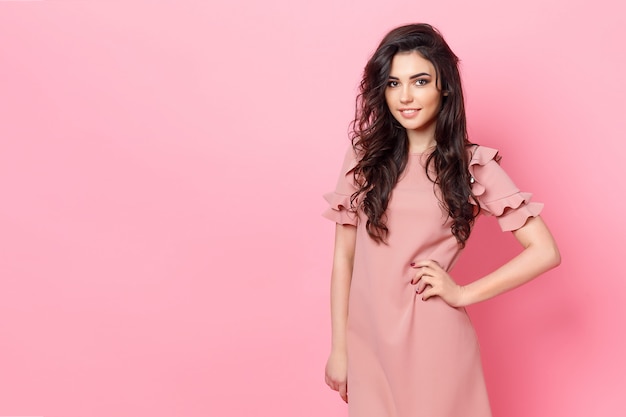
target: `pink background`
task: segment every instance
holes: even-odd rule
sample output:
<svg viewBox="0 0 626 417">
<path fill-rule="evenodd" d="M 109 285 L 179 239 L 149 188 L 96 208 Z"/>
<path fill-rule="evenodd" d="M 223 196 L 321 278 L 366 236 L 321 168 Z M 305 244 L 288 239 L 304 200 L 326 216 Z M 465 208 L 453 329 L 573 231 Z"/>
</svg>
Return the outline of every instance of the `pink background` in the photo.
<svg viewBox="0 0 626 417">
<path fill-rule="evenodd" d="M 520 187 L 547 204 L 543 215 L 560 243 L 564 264 L 528 286 L 469 309 L 481 340 L 485 370 L 495 416 L 622 416 L 626 407 L 626 335 L 624 331 L 626 281 L 621 265 L 626 231 L 624 189 L 626 67 L 624 11 L 617 1 L 531 0 L 509 3 L 498 0 L 417 2 L 376 0 L 296 2 L 291 0 L 208 2 L 140 1 L 0 2 L 0 415 L 39 415 L 47 417 L 122 416 L 346 416 L 346 406 L 323 383 L 323 369 L 329 346 L 328 287 L 334 226 L 319 216 L 325 207 L 321 194 L 333 188 L 347 141 L 346 135 L 361 69 L 385 31 L 405 22 L 426 21 L 440 28 L 462 61 L 472 140 L 502 150 L 504 166 Z M 455 276 L 470 280 L 502 263 L 518 249 L 512 235 L 500 233 L 493 218 L 482 219 Z"/>
</svg>

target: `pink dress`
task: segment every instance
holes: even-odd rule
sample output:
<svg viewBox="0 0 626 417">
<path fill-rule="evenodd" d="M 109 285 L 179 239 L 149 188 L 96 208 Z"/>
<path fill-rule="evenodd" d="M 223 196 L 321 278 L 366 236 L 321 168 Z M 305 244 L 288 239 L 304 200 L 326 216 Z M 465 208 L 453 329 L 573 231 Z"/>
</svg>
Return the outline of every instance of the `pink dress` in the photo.
<svg viewBox="0 0 626 417">
<path fill-rule="evenodd" d="M 451 223 L 436 197 L 432 182 L 427 178 L 424 166 L 427 154 L 410 154 L 405 170 L 393 191 L 387 210 L 388 244 L 377 244 L 368 236 L 362 216 L 350 211 L 350 197 L 355 190 L 352 174 L 345 175 L 357 163 L 351 148 L 347 153 L 335 192 L 324 195 L 330 205 L 324 216 L 338 223 L 357 225 L 357 233 L 354 266 L 350 292 L 347 336 L 349 409 L 351 417 L 490 417 L 491 413 L 484 381 L 477 338 L 465 309 L 451 307 L 437 296 L 423 302 L 410 281 L 414 272 L 410 265 L 414 260 L 435 259 L 445 270 L 451 270 L 461 251 L 450 229 Z M 471 147 L 472 156 L 469 169 L 473 179 L 472 186 L 484 213 L 496 216 L 502 229 L 508 231 L 521 227 L 529 217 L 539 215 L 542 204 L 529 202 L 530 194 L 521 193 L 500 166 L 496 150 L 480 146 Z"/>
</svg>

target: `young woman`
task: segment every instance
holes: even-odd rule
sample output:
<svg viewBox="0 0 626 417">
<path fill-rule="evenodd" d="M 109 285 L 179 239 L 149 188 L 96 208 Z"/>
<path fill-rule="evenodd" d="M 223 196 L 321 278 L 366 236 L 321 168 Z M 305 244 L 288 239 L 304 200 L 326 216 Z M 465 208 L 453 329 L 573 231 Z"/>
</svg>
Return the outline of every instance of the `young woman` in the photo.
<svg viewBox="0 0 626 417">
<path fill-rule="evenodd" d="M 559 264 L 560 256 L 554 240 L 539 214 L 543 205 L 529 201 L 531 194 L 521 193 L 500 166 L 497 151 L 468 142 L 463 96 L 457 58 L 437 30 L 425 23 L 398 27 L 385 37 L 365 67 L 353 125 L 352 146 L 347 153 L 335 192 L 325 196 L 330 205 L 324 216 L 336 222 L 335 246 L 331 283 L 332 348 L 326 367 L 326 383 L 349 403 L 350 417 L 487 417 L 491 415 L 485 387 L 476 336 L 464 307 L 490 298 L 525 283 Z M 489 274 L 465 286 L 458 285 L 449 273 L 470 235 L 474 220 L 480 212 L 496 216 L 503 231 L 511 231 L 524 248 L 516 257 Z"/>
</svg>

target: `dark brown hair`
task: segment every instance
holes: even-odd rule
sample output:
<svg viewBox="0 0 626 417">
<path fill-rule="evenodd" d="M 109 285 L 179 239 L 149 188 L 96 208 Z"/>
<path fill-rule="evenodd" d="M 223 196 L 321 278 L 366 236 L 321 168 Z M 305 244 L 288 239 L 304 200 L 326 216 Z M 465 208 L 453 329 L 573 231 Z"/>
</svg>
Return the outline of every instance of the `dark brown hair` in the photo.
<svg viewBox="0 0 626 417">
<path fill-rule="evenodd" d="M 429 177 L 441 191 L 442 205 L 447 211 L 452 221 L 451 231 L 461 247 L 465 245 L 478 212 L 477 203 L 471 192 L 468 164 L 468 148 L 471 144 L 467 137 L 465 108 L 457 58 L 438 31 L 428 24 L 413 24 L 396 28 L 386 35 L 365 67 L 357 101 L 351 136 L 353 147 L 360 158 L 353 170 L 355 180 L 359 188 L 352 196 L 352 202 L 358 201 L 361 209 L 367 217 L 366 230 L 376 242 L 384 242 L 389 231 L 385 223 L 385 214 L 391 193 L 407 163 L 409 145 L 406 130 L 398 123 L 390 112 L 386 103 L 385 95 L 392 59 L 399 52 L 415 51 L 433 64 L 442 96 L 441 107 L 437 116 L 435 131 L 436 148 L 427 158 L 426 173 L 431 166 L 436 174 L 435 178 Z M 472 198 L 477 206 L 471 203 Z"/>
</svg>

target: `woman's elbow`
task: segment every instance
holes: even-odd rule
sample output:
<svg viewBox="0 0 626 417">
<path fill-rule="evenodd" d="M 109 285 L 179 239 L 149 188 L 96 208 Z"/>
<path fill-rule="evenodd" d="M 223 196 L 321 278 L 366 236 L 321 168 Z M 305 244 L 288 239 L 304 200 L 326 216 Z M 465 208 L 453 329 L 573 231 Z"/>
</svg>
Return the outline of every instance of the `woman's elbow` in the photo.
<svg viewBox="0 0 626 417">
<path fill-rule="evenodd" d="M 547 265 L 547 270 L 555 268 L 561 264 L 561 256 L 558 247 L 554 241 L 549 246 L 545 248 L 545 261 Z"/>
</svg>

